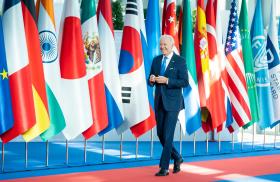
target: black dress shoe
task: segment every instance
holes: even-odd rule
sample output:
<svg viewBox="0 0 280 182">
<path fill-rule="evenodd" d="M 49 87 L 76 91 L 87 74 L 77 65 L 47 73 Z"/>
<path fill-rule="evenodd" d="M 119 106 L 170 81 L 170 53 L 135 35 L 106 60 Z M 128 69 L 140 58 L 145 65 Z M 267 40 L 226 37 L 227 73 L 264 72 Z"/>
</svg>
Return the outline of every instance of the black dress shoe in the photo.
<svg viewBox="0 0 280 182">
<path fill-rule="evenodd" d="M 173 173 L 177 173 L 180 172 L 181 168 L 180 170 L 180 166 L 183 162 L 183 159 L 181 158 L 178 160 L 174 161 L 174 164 Z"/>
<path fill-rule="evenodd" d="M 159 172 L 156 173 L 155 176 L 165 176 L 169 175 L 169 171 L 165 169 L 160 169 Z"/>
</svg>

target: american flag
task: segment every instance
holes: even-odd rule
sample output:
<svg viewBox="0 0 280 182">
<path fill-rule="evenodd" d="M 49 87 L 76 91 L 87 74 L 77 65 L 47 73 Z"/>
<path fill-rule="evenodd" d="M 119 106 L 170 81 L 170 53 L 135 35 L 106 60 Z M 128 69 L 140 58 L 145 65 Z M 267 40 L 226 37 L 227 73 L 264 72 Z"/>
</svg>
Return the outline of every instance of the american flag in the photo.
<svg viewBox="0 0 280 182">
<path fill-rule="evenodd" d="M 230 96 L 232 104 L 232 114 L 235 121 L 231 126 L 234 130 L 246 124 L 251 121 L 251 116 L 249 104 L 249 100 L 247 90 L 245 76 L 244 64 L 243 60 L 241 44 L 240 41 L 241 41 L 239 32 L 237 7 L 236 0 L 232 0 L 230 12 L 230 15 L 227 36 L 225 49 L 225 53 L 227 58 L 226 64 L 226 68 L 228 76 L 228 80 Z"/>
</svg>

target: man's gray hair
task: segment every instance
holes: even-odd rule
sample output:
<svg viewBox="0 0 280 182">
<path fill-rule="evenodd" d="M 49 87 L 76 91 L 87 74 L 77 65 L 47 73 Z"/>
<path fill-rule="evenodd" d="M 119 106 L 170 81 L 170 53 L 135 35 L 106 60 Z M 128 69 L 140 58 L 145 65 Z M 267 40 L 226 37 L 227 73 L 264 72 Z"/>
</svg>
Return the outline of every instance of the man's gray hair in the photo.
<svg viewBox="0 0 280 182">
<path fill-rule="evenodd" d="M 172 36 L 167 34 L 165 34 L 160 37 L 160 41 L 163 39 L 168 39 L 172 44 L 173 46 L 174 44 L 174 40 Z"/>
</svg>

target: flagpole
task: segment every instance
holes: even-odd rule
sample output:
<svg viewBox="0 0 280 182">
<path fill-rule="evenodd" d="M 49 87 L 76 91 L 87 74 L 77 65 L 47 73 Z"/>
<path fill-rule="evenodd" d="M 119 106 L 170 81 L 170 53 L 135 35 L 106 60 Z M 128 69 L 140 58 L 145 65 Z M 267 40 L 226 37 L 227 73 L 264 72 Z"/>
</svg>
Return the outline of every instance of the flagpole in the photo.
<svg viewBox="0 0 280 182">
<path fill-rule="evenodd" d="M 68 140 L 66 138 L 66 164 L 67 166 L 69 161 L 67 160 L 69 160 L 68 157 Z"/>
<path fill-rule="evenodd" d="M 121 132 L 120 141 L 120 160 L 122 160 L 122 156 L 123 144 L 123 135 Z"/>
<path fill-rule="evenodd" d="M 194 151 L 194 155 L 196 155 L 196 131 L 194 132 L 193 143 Z"/>
<path fill-rule="evenodd" d="M 263 146 L 263 150 L 265 148 L 266 136 L 266 129 L 264 129 L 264 135 Z"/>
<path fill-rule="evenodd" d="M 46 167 L 48 167 L 49 159 L 49 144 L 47 139 L 46 144 Z"/>
<path fill-rule="evenodd" d="M 29 143 L 25 142 L 25 168 L 29 167 L 28 166 L 28 144 Z"/>
<path fill-rule="evenodd" d="M 136 159 L 138 159 L 138 138 L 136 138 L 136 152 L 135 150 L 136 154 L 135 152 Z"/>
<path fill-rule="evenodd" d="M 87 161 L 87 141 L 88 140 L 84 139 L 84 162 L 86 165 Z"/>
<path fill-rule="evenodd" d="M 2 173 L 4 173 L 4 161 L 5 157 L 4 152 L 5 152 L 4 147 L 5 146 L 3 142 L 2 143 L 2 167 L 1 165 L 2 170 L 1 168 Z"/>
<path fill-rule="evenodd" d="M 234 151 L 234 132 L 230 135 L 232 135 L 232 151 Z"/>
<path fill-rule="evenodd" d="M 255 136 L 255 123 L 253 123 L 253 129 L 252 142 L 252 150 L 254 150 L 254 142 L 255 138 L 254 140 Z"/>
<path fill-rule="evenodd" d="M 243 151 L 243 141 L 244 137 L 243 139 L 244 135 L 244 129 L 242 127 L 242 130 L 241 135 L 242 133 L 241 140 L 241 151 Z"/>
<path fill-rule="evenodd" d="M 105 154 L 105 133 L 102 137 L 102 162 L 104 162 L 105 156 L 104 152 Z"/>
<path fill-rule="evenodd" d="M 153 156 L 153 127 L 151 130 L 151 144 L 150 157 L 151 159 Z"/>
<path fill-rule="evenodd" d="M 180 124 L 180 155 L 182 155 L 182 126 Z"/>
<path fill-rule="evenodd" d="M 221 144 L 220 133 L 218 133 L 218 148 L 219 154 L 221 151 Z"/>
<path fill-rule="evenodd" d="M 206 152 L 208 155 L 208 143 L 209 145 L 208 140 L 209 140 L 208 137 L 208 131 L 206 134 Z"/>
<path fill-rule="evenodd" d="M 276 127 L 275 125 L 275 129 L 274 140 L 274 150 L 276 147 L 276 140 L 277 134 L 277 130 L 278 124 Z"/>
</svg>

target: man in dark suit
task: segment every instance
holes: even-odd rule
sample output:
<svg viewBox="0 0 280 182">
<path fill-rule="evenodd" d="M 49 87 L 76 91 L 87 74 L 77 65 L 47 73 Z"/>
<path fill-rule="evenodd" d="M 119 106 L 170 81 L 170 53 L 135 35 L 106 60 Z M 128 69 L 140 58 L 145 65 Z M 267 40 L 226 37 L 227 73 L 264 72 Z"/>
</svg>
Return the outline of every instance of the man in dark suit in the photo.
<svg viewBox="0 0 280 182">
<path fill-rule="evenodd" d="M 175 54 L 173 50 L 174 41 L 171 35 L 163 35 L 160 39 L 160 49 L 163 54 L 154 58 L 151 69 L 149 80 L 150 85 L 156 86 L 155 93 L 155 110 L 157 125 L 157 134 L 162 145 L 163 149 L 159 165 L 160 169 L 156 176 L 167 176 L 169 173 L 169 165 L 170 159 L 174 159 L 174 164 L 173 173 L 176 173 L 180 171 L 180 165 L 183 161 L 182 157 L 173 146 L 173 142 L 174 134 L 175 129 L 178 118 L 179 111 L 183 109 L 184 105 L 182 92 L 182 88 L 188 86 L 188 75 L 187 71 L 186 62 L 183 58 Z"/>
</svg>

